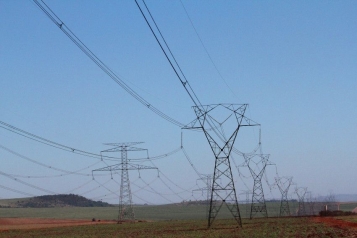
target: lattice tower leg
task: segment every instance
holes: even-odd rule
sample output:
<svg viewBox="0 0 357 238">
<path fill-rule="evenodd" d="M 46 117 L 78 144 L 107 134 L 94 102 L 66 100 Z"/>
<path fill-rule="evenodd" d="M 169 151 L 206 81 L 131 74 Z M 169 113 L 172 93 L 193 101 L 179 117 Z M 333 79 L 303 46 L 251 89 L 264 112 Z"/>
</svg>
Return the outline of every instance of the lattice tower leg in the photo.
<svg viewBox="0 0 357 238">
<path fill-rule="evenodd" d="M 315 203 L 311 201 L 309 203 L 310 214 L 308 214 L 314 216 L 315 215 L 314 206 L 315 208 Z"/>
<path fill-rule="evenodd" d="M 119 201 L 119 210 L 118 219 L 119 221 L 126 220 L 135 220 L 134 209 L 133 211 L 132 202 L 132 198 L 130 184 L 128 169 L 128 166 L 127 151 L 123 149 L 121 152 L 122 165 L 121 176 L 120 196 Z"/>
<path fill-rule="evenodd" d="M 288 200 L 288 195 L 287 191 L 284 191 L 282 194 L 281 204 L 280 209 L 280 217 L 285 216 L 290 216 L 290 210 Z"/>
<path fill-rule="evenodd" d="M 215 219 L 217 215 L 223 204 L 225 204 L 239 225 L 242 226 L 240 213 L 238 205 L 238 202 L 234 185 L 233 177 L 230 164 L 229 157 L 217 157 L 215 163 L 215 168 L 212 187 L 210 205 L 209 211 L 208 226 L 210 227 Z"/>
<path fill-rule="evenodd" d="M 264 197 L 263 189 L 261 179 L 262 179 L 263 171 L 261 171 L 261 173 L 257 176 L 253 176 L 254 178 L 253 194 L 252 198 L 251 209 L 250 219 L 252 219 L 255 215 L 260 213 L 264 217 L 268 217 L 265 200 Z"/>
<path fill-rule="evenodd" d="M 284 200 L 281 201 L 280 212 L 280 217 L 286 216 L 290 216 L 290 211 L 288 201 Z"/>
<path fill-rule="evenodd" d="M 206 196 L 207 194 L 206 207 L 206 218 L 210 217 L 209 216 L 209 211 L 210 197 L 210 193 L 212 190 L 212 178 L 211 176 L 207 176 L 207 192 Z"/>
<path fill-rule="evenodd" d="M 298 207 L 298 214 L 296 215 L 301 216 L 305 216 L 306 214 L 305 206 L 304 197 L 303 199 L 299 198 Z"/>
<path fill-rule="evenodd" d="M 306 214 L 304 201 L 299 201 L 298 212 L 298 216 L 305 216 Z"/>
<path fill-rule="evenodd" d="M 249 200 L 250 202 L 249 192 L 247 192 L 246 195 L 246 216 L 248 219 L 249 215 Z"/>
</svg>

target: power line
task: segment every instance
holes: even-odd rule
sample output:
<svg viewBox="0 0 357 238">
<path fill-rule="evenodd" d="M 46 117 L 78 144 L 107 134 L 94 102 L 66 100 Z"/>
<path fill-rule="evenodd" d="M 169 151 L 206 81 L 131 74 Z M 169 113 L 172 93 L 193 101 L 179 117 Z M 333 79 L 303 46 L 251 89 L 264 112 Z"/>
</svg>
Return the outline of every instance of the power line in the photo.
<svg viewBox="0 0 357 238">
<path fill-rule="evenodd" d="M 193 102 L 194 102 L 195 106 L 193 107 L 196 113 L 197 118 L 190 124 L 194 125 L 201 117 L 204 118 L 205 123 L 209 125 L 209 127 L 203 127 L 203 125 L 200 127 L 191 126 L 191 129 L 195 129 L 199 128 L 203 130 L 209 142 L 212 147 L 212 137 L 209 135 L 208 137 L 208 130 L 212 130 L 215 135 L 225 144 L 228 140 L 225 138 L 224 131 L 216 130 L 223 127 L 219 123 L 219 126 L 212 126 L 217 125 L 216 120 L 207 113 L 212 110 L 211 106 L 203 106 L 200 102 L 197 97 L 187 80 L 171 51 L 167 43 L 148 8 L 144 0 L 142 1 L 153 23 L 158 34 L 156 34 L 153 27 L 150 23 L 148 19 L 139 4 L 137 0 L 135 1 L 141 13 L 155 38 L 160 47 L 175 73 L 178 78 Z M 232 190 L 234 194 L 231 198 L 235 201 L 235 205 L 229 208 L 235 218 L 240 225 L 242 225 L 239 212 L 238 204 L 235 192 L 233 178 L 231 177 Z M 246 121 L 248 125 L 252 125 L 250 119 L 244 117 L 245 107 L 243 111 L 235 108 L 231 106 L 224 106 L 229 110 L 234 111 L 235 115 L 239 115 L 240 121 L 237 121 L 239 125 L 237 131 L 240 127 L 243 119 Z M 211 204 L 209 220 L 209 226 L 211 225 L 218 212 L 220 208 L 211 213 L 212 203 L 212 198 L 211 199 Z M 189 160 L 192 167 L 193 167 L 197 174 L 199 174 L 193 165 L 193 163 Z M 229 170 L 231 171 L 228 157 L 227 156 Z M 229 148 L 229 155 L 232 148 Z M 189 126 L 185 126 L 185 128 L 189 128 Z M 167 46 L 165 51 L 164 46 Z M 169 54 L 172 58 L 170 60 Z M 177 66 L 175 68 L 174 62 Z M 213 188 L 212 190 L 212 195 L 213 197 Z M 217 162 L 217 156 L 216 158 L 216 164 Z M 224 197 L 222 200 L 225 201 Z M 235 140 L 236 132 L 234 138 Z M 213 152 L 215 150 L 212 148 Z M 227 207 L 229 205 L 226 203 Z M 159 40 L 159 36 L 161 37 Z M 181 74 L 180 76 L 179 71 Z"/>
<path fill-rule="evenodd" d="M 195 167 L 192 161 L 188 155 L 186 151 L 182 145 L 182 150 L 187 160 L 198 176 L 201 178 L 201 176 L 202 174 L 198 172 L 197 168 Z"/>
<path fill-rule="evenodd" d="M 171 203 L 175 203 L 173 201 L 167 198 L 162 194 L 158 192 L 151 186 L 149 185 L 151 184 L 146 183 L 141 177 L 142 182 L 148 186 L 153 192 L 166 200 Z"/>
<path fill-rule="evenodd" d="M 7 123 L 0 121 L 0 128 L 2 128 L 9 131 L 24 137 L 43 144 L 59 149 L 70 152 L 75 153 L 80 155 L 94 158 L 98 159 L 102 159 L 100 155 L 98 154 L 93 153 L 81 150 L 61 144 L 44 138 L 31 133 L 23 130 Z M 110 158 L 116 158 L 114 157 L 107 157 Z"/>
<path fill-rule="evenodd" d="M 91 192 L 96 190 L 102 187 L 103 186 L 99 185 L 91 189 L 81 193 L 79 195 L 83 196 L 84 195 Z M 107 181 L 108 182 L 111 180 Z"/>
<path fill-rule="evenodd" d="M 33 197 L 34 195 L 35 197 L 35 195 L 21 191 L 11 188 L 1 185 L 0 186 L 0 187 L 9 191 L 15 192 L 20 194 Z"/>
<path fill-rule="evenodd" d="M 228 84 L 222 75 L 217 66 L 214 62 L 213 59 L 209 53 L 198 32 L 195 26 L 194 25 L 192 20 L 188 13 L 188 12 L 182 1 L 183 0 L 180 0 L 180 2 L 185 12 L 188 19 L 189 19 L 190 23 L 196 34 L 196 35 L 198 38 L 208 57 L 218 74 L 224 83 L 230 91 L 234 96 L 237 96 Z"/>
<path fill-rule="evenodd" d="M 163 154 L 151 157 L 149 156 L 145 158 L 140 158 L 128 159 L 128 161 L 137 161 L 146 162 L 150 161 L 157 160 L 168 157 L 172 155 L 177 153 L 178 152 L 183 148 L 180 147 L 173 150 L 174 151 L 167 152 Z M 109 160 L 113 161 L 114 159 L 106 159 L 104 160 Z M 117 160 L 117 159 L 114 160 L 118 161 Z"/>
<path fill-rule="evenodd" d="M 165 56 L 184 88 L 195 105 L 196 106 L 202 105 L 197 96 L 193 90 L 185 76 L 175 58 L 160 30 L 153 17 L 151 13 L 144 0 L 142 0 L 146 10 L 155 26 L 156 31 L 158 32 L 161 38 L 161 42 L 158 36 L 159 35 L 155 33 L 154 29 L 139 4 L 137 0 L 135 0 L 136 3 L 139 9 L 147 24 L 155 38 Z M 166 50 L 165 51 L 164 46 L 166 46 Z M 171 56 L 171 60 L 170 58 L 169 56 Z"/>
<path fill-rule="evenodd" d="M 148 19 L 140 6 L 137 1 L 138 0 L 135 0 L 135 1 L 147 24 L 164 54 L 181 83 L 191 99 L 195 105 L 195 106 L 201 110 L 205 110 L 206 109 L 204 108 L 208 106 L 203 106 L 190 85 L 188 81 L 183 73 L 172 52 L 154 19 L 144 0 L 142 0 L 143 3 L 151 19 L 154 24 L 156 29 L 160 36 L 163 43 L 161 43 L 151 24 L 149 23 Z M 211 125 L 215 123 L 211 117 L 208 117 L 207 123 L 211 126 L 210 130 L 212 130 L 222 141 L 226 140 L 219 135 L 219 134 L 223 135 L 223 133 L 219 131 L 217 133 L 217 127 Z M 246 120 L 252 121 L 244 116 L 245 121 Z M 164 48 L 163 45 L 165 45 L 167 49 L 167 52 Z M 171 55 L 172 59 L 171 61 L 169 55 Z M 175 62 L 176 66 L 175 68 L 175 66 L 173 62 Z M 179 71 L 181 73 L 181 77 L 179 73 Z"/>
<path fill-rule="evenodd" d="M 182 127 L 185 125 L 179 122 L 161 111 L 155 107 L 147 101 L 137 93 L 129 86 L 103 62 L 81 41 L 47 5 L 41 0 L 41 4 L 38 0 L 33 0 L 35 3 L 50 19 L 78 48 L 90 58 L 93 62 L 117 84 L 138 101 L 153 112 L 164 119 L 177 126 Z"/>
<path fill-rule="evenodd" d="M 51 191 L 47 189 L 42 188 L 35 185 L 30 184 L 19 179 L 14 177 L 9 174 L 5 173 L 1 171 L 0 170 L 0 175 L 7 177 L 17 182 L 25 185 L 29 187 L 31 187 L 46 193 L 49 194 L 58 194 L 55 192 Z"/>
<path fill-rule="evenodd" d="M 144 186 L 140 186 L 137 184 L 135 183 L 139 180 L 143 180 L 142 179 L 141 177 L 137 177 L 139 178 L 133 181 L 130 182 L 138 188 L 138 189 L 133 191 L 132 193 L 136 193 L 143 190 L 145 191 L 152 192 L 152 191 L 146 189 L 147 186 L 148 188 L 148 184 L 151 184 L 155 182 L 158 178 L 156 175 L 156 177 Z M 119 185 L 120 185 L 115 179 L 114 182 L 118 184 Z"/>
<path fill-rule="evenodd" d="M 174 182 L 160 170 L 159 169 L 159 174 L 162 175 L 163 175 L 163 177 L 167 179 L 167 180 L 178 188 L 182 190 L 181 192 L 177 192 L 177 194 L 185 192 L 191 191 L 193 187 L 196 187 L 196 185 L 195 185 L 190 188 L 186 189 L 180 186 Z M 162 180 L 161 177 L 160 175 L 160 180 Z"/>
<path fill-rule="evenodd" d="M 99 184 L 98 188 L 101 187 L 105 189 L 111 193 L 109 194 L 112 194 L 118 196 L 118 194 L 105 186 L 104 184 L 108 183 L 109 182 L 114 180 L 112 178 L 110 179 L 104 183 L 101 183 L 96 180 L 93 179 L 92 181 L 94 181 Z"/>
<path fill-rule="evenodd" d="M 75 191 L 84 187 L 88 184 L 94 181 L 91 179 L 90 180 L 84 183 L 85 184 L 81 184 L 81 185 L 76 187 L 72 189 L 67 192 L 69 194 Z"/>
<path fill-rule="evenodd" d="M 0 128 L 2 128 L 6 130 L 11 132 L 42 144 L 56 148 L 65 151 L 77 154 L 83 156 L 102 160 L 113 160 L 117 161 L 121 158 L 116 157 L 99 154 L 94 153 L 86 151 L 62 144 L 31 133 L 19 128 L 2 121 L 0 121 Z M 143 161 L 156 160 L 164 158 L 172 155 L 180 151 L 181 147 L 174 149 L 173 151 L 167 152 L 163 154 L 151 157 L 141 158 L 128 159 L 128 161 Z"/>
<path fill-rule="evenodd" d="M 48 176 L 42 176 L 45 177 L 59 177 L 72 174 L 86 176 L 91 176 L 91 174 L 88 174 L 80 173 L 78 172 L 93 166 L 101 162 L 101 161 L 95 163 L 85 168 L 80 169 L 76 171 L 70 171 L 62 169 L 52 166 L 42 163 L 27 157 L 16 152 L 0 144 L 0 149 L 2 149 L 25 160 L 26 160 L 41 166 L 52 170 L 63 172 L 64 174 Z M 41 176 L 21 176 L 22 177 L 35 177 L 42 178 Z M 21 177 L 19 176 L 21 175 L 16 175 L 16 177 Z"/>
<path fill-rule="evenodd" d="M 160 174 L 164 177 L 171 183 L 180 189 L 184 191 L 187 191 L 187 189 L 183 188 L 177 184 L 175 183 L 159 169 L 158 170 L 158 175 L 160 175 Z M 188 160 L 189 160 L 187 153 L 185 152 L 183 146 L 181 145 L 182 146 L 178 149 L 179 150 L 177 151 L 182 150 Z M 157 167 L 153 161 L 154 160 L 150 160 L 150 163 L 155 167 Z M 190 164 L 193 166 L 192 161 Z M 160 177 L 160 181 L 161 179 L 161 177 L 159 176 L 157 177 Z M 149 153 L 148 156 L 149 158 Z"/>
<path fill-rule="evenodd" d="M 135 195 L 137 194 L 133 194 L 133 196 L 142 201 L 146 204 L 151 205 L 156 205 L 153 203 L 149 202 L 146 200 L 138 196 Z"/>
</svg>

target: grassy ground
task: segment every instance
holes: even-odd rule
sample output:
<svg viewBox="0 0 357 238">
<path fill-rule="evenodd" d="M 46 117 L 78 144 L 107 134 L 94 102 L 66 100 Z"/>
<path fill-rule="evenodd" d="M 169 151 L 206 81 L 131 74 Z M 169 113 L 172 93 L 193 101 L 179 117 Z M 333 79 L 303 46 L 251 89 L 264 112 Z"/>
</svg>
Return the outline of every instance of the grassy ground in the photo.
<svg viewBox="0 0 357 238">
<path fill-rule="evenodd" d="M 75 219 L 90 219 L 95 218 L 108 220 L 117 219 L 118 213 L 118 207 L 69 207 L 60 208 L 57 207 L 53 208 L 0 208 L 0 217 L 21 217 L 25 218 L 29 217 L 40 218 Z M 176 205 L 160 205 L 156 206 L 134 206 L 135 215 L 137 219 L 144 220 L 173 220 L 171 219 L 180 220 L 188 220 L 205 219 L 207 216 L 207 206 L 203 205 L 192 205 L 188 206 Z M 279 212 L 280 204 L 276 203 L 267 203 L 268 213 L 269 217 L 278 216 Z M 249 217 L 250 211 L 250 205 L 240 204 L 240 210 L 242 218 L 246 218 Z M 219 218 L 232 218 L 230 213 L 224 205 L 219 213 Z"/>
<path fill-rule="evenodd" d="M 115 224 L 100 224 L 87 226 L 67 227 L 52 228 L 32 230 L 12 230 L 0 232 L 0 237 L 98 237 L 241 237 L 245 238 L 258 237 L 285 237 L 283 238 L 296 237 L 357 237 L 357 230 L 342 229 L 328 226 L 322 223 L 315 223 L 309 218 L 271 218 L 267 219 L 255 219 L 251 220 L 243 219 L 243 228 L 239 228 L 233 219 L 225 220 L 216 220 L 212 229 L 207 229 L 207 222 L 204 220 L 196 220 L 190 221 L 184 220 L 166 221 L 146 222 Z"/>
<path fill-rule="evenodd" d="M 64 208 L 0 208 L 0 217 L 20 217 L 25 218 L 29 217 L 40 218 L 75 219 L 90 219 L 94 218 L 98 219 L 109 220 L 117 219 L 118 213 L 118 207 L 66 207 Z M 193 205 L 189 206 L 175 205 L 160 205 L 156 206 L 135 206 L 134 209 L 136 218 L 140 220 L 195 220 L 200 219 L 204 220 L 207 215 L 207 207 L 203 205 Z M 279 215 L 280 203 L 267 203 L 268 213 L 269 217 L 276 217 Z M 248 218 L 250 213 L 250 205 L 240 204 L 240 210 L 242 218 Z M 232 218 L 230 213 L 224 205 L 219 214 L 219 218 L 224 219 Z M 340 208 L 341 210 L 350 211 L 357 206 L 357 203 L 353 204 L 341 204 Z M 295 205 L 295 204 L 291 204 L 290 209 L 293 214 Z"/>
<path fill-rule="evenodd" d="M 350 222 L 357 223 L 357 215 L 353 215 L 355 216 L 347 216 L 335 217 L 335 219 L 340 220 L 342 220 Z"/>
<path fill-rule="evenodd" d="M 355 208 L 357 207 L 357 202 L 352 202 L 350 203 L 341 203 L 340 206 L 340 210 L 345 211 L 351 211 Z"/>
<path fill-rule="evenodd" d="M 207 207 L 202 205 L 187 206 L 169 205 L 162 205 L 158 206 L 134 206 L 136 219 L 142 222 L 117 224 L 102 224 L 98 221 L 92 225 L 82 226 L 49 228 L 26 230 L 9 230 L 0 232 L 0 237 L 285 237 L 357 237 L 357 229 L 343 229 L 322 223 L 318 223 L 314 220 L 310 218 L 300 218 L 296 217 L 284 218 L 259 218 L 251 220 L 247 219 L 243 219 L 243 228 L 238 227 L 236 222 L 232 218 L 231 214 L 223 207 L 213 225 L 213 229 L 207 229 L 207 222 L 206 218 Z M 21 217 L 69 219 L 86 219 L 90 220 L 93 218 L 104 220 L 116 220 L 118 215 L 118 207 L 70 207 L 66 208 L 0 208 L 0 217 Z M 267 203 L 269 216 L 277 215 L 279 211 L 280 203 Z M 249 215 L 250 207 L 243 204 L 240 207 L 242 217 Z M 335 218 L 353 222 L 357 222 L 356 216 L 341 217 Z M 355 204 L 346 205 L 346 209 L 355 206 Z"/>
</svg>

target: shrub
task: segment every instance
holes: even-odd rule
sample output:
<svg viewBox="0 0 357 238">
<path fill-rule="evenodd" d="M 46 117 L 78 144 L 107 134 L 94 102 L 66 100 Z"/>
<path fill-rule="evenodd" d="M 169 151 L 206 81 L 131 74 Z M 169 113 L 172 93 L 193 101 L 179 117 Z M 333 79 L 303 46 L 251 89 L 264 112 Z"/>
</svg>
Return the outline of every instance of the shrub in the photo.
<svg viewBox="0 0 357 238">
<path fill-rule="evenodd" d="M 339 210 L 332 211 L 329 210 L 325 211 L 320 211 L 319 214 L 321 216 L 343 216 L 354 215 L 357 214 L 350 211 L 337 211 Z"/>
</svg>

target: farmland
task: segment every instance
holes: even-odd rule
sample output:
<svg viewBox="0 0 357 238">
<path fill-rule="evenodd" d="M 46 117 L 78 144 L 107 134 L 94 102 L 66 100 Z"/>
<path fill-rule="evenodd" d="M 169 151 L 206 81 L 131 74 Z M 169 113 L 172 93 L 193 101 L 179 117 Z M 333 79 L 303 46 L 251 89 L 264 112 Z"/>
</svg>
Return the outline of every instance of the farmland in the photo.
<svg viewBox="0 0 357 238">
<path fill-rule="evenodd" d="M 66 219 L 91 219 L 93 218 L 105 220 L 116 220 L 118 215 L 118 206 L 112 207 L 63 207 L 41 208 L 0 208 L 0 218 L 9 218 L 13 217 L 30 218 L 43 218 Z M 135 215 L 136 219 L 143 220 L 196 220 L 205 219 L 207 211 L 207 206 L 202 205 L 166 204 L 168 205 L 138 205 L 134 206 Z M 280 202 L 267 202 L 267 208 L 269 217 L 277 217 L 279 214 Z M 242 218 L 249 218 L 250 206 L 245 204 L 241 204 L 239 205 Z M 357 202 L 355 203 L 342 203 L 340 206 L 340 210 L 345 211 L 350 211 L 356 207 L 357 207 Z M 231 215 L 224 205 L 218 216 L 221 219 L 230 219 Z M 293 215 L 296 210 L 297 206 L 297 202 L 289 202 L 290 210 Z M 0 200 L 0 205 L 5 206 L 16 201 L 16 199 L 9 200 Z M 315 214 L 318 214 L 318 204 L 315 207 Z"/>
<path fill-rule="evenodd" d="M 239 228 L 226 209 L 222 211 L 211 229 L 207 229 L 206 206 L 200 205 L 176 205 L 143 206 L 135 206 L 135 214 L 137 219 L 135 223 L 125 222 L 120 224 L 116 224 L 117 212 L 117 207 L 65 207 L 43 208 L 0 208 L 0 237 L 357 237 L 357 216 L 335 217 L 337 218 L 323 217 L 256 218 L 251 220 L 246 218 L 245 213 L 248 208 L 243 203 L 240 207 L 242 216 L 243 228 Z M 273 216 L 278 213 L 279 203 L 268 203 L 268 212 Z M 357 204 L 341 204 L 341 210 L 349 210 L 357 205 Z M 294 204 L 291 204 L 293 211 Z"/>
<path fill-rule="evenodd" d="M 282 218 L 252 219 L 254 220 L 243 219 L 243 228 L 238 228 L 232 219 L 226 220 L 217 220 L 212 229 L 207 229 L 207 224 L 205 220 L 192 220 L 194 221 L 183 220 L 127 223 L 117 224 L 102 224 L 98 222 L 91 225 L 73 226 L 67 226 L 50 228 L 18 230 L 4 230 L 0 232 L 0 237 L 357 237 L 357 227 L 336 226 L 309 218 L 304 218 Z"/>
</svg>

